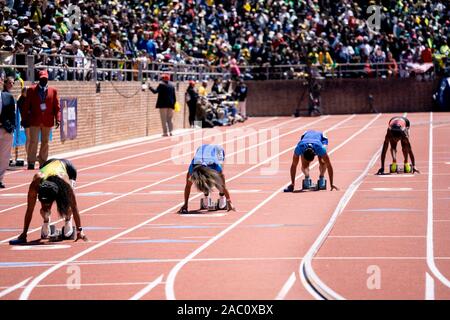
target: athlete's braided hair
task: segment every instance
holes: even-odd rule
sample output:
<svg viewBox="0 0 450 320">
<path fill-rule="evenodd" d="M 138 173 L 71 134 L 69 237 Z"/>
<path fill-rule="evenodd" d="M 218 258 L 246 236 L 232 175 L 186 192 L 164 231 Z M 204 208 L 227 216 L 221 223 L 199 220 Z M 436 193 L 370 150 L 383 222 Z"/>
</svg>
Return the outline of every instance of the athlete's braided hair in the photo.
<svg viewBox="0 0 450 320">
<path fill-rule="evenodd" d="M 71 186 L 60 177 L 55 175 L 56 176 L 49 176 L 39 187 L 38 194 L 38 198 L 41 202 L 46 203 L 53 203 L 53 201 L 56 201 L 59 215 L 64 219 L 69 213 L 69 209 L 71 205 L 71 198 L 69 194 L 71 191 Z"/>
</svg>

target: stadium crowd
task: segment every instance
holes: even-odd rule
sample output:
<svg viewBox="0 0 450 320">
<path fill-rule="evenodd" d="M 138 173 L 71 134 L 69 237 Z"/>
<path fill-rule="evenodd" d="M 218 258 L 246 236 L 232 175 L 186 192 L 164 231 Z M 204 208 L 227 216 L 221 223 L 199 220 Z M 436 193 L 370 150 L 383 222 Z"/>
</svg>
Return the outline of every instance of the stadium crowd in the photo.
<svg viewBox="0 0 450 320">
<path fill-rule="evenodd" d="M 392 0 L 362 1 L 342 0 L 338 1 L 324 0 L 154 0 L 145 1 L 131 0 L 0 0 L 0 45 L 2 64 L 8 63 L 12 53 L 25 53 L 37 55 L 36 63 L 50 64 L 40 54 L 64 54 L 76 56 L 75 63 L 81 65 L 89 64 L 89 57 L 126 59 L 131 61 L 180 63 L 213 66 L 217 72 L 226 71 L 237 77 L 246 66 L 255 66 L 252 72 L 258 75 L 258 68 L 277 65 L 313 64 L 332 70 L 337 64 L 350 63 L 361 63 L 365 64 L 384 63 L 389 64 L 389 74 L 396 75 L 406 63 L 433 63 L 437 71 L 444 68 L 450 53 L 449 42 L 450 6 L 447 0 L 412 0 L 402 1 Z M 369 5 L 380 5 L 380 24 L 373 28 L 367 22 L 370 15 L 367 11 Z M 25 56 L 17 56 L 15 64 L 26 64 Z M 56 60 L 50 63 L 64 63 Z"/>
</svg>

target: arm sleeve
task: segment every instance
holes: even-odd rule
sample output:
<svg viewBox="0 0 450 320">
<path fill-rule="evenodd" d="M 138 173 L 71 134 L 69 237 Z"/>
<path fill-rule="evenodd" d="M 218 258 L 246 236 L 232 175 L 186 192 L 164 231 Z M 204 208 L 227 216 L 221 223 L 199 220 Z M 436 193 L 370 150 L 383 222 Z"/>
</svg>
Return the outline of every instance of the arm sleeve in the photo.
<svg viewBox="0 0 450 320">
<path fill-rule="evenodd" d="M 303 154 L 303 150 L 304 151 L 302 146 L 301 143 L 298 143 L 294 151 L 294 154 L 298 156 L 300 156 Z"/>
<path fill-rule="evenodd" d="M 328 145 L 328 137 L 326 136 L 327 135 L 322 133 L 322 138 L 321 136 L 322 144 L 324 145 Z"/>
</svg>

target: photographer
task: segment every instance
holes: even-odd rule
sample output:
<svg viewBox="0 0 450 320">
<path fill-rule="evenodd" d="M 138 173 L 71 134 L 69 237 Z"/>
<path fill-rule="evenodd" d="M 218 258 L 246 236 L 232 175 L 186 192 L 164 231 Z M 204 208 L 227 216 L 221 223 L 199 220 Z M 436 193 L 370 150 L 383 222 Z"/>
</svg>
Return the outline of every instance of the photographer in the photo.
<svg viewBox="0 0 450 320">
<path fill-rule="evenodd" d="M 1 91 L 0 112 L 0 188 L 5 188 L 5 185 L 3 183 L 3 178 L 6 171 L 9 165 L 9 161 L 11 153 L 11 149 L 13 138 L 13 132 L 15 128 L 15 102 L 13 96 L 7 90 Z M 0 77 L 0 86 L 3 87 L 4 81 L 3 77 Z M 7 81 L 11 80 L 8 77 Z"/>
</svg>

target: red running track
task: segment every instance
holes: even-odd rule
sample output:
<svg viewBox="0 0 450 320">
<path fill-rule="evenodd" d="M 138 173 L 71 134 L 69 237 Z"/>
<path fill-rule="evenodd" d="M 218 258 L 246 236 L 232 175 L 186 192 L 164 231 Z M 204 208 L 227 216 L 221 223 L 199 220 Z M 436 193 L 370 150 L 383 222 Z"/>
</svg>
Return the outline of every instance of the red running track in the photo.
<svg viewBox="0 0 450 320">
<path fill-rule="evenodd" d="M 388 121 L 393 114 L 327 116 L 316 118 L 255 118 L 234 127 L 187 131 L 172 139 L 156 139 L 71 157 L 80 173 L 76 190 L 84 228 L 91 241 L 86 243 L 67 241 L 61 243 L 11 247 L 7 242 L 19 233 L 22 226 L 27 188 L 34 172 L 25 170 L 9 172 L 5 180 L 8 187 L 0 191 L 0 299 L 313 299 L 322 297 L 356 299 L 449 299 L 448 279 L 450 274 L 448 241 L 450 218 L 448 214 L 450 153 L 448 138 L 450 118 L 448 114 L 417 113 L 408 115 L 412 122 L 411 138 L 421 175 L 374 176 L 380 164 L 377 157 Z M 181 204 L 187 166 L 196 147 L 203 142 L 224 144 L 227 154 L 225 172 L 237 212 L 176 214 Z M 289 170 L 293 149 L 302 133 L 307 129 L 326 130 L 330 140 L 329 150 L 339 191 L 328 191 L 286 194 L 281 191 L 289 182 Z M 37 207 L 28 240 L 38 239 L 41 221 Z M 193 192 L 190 210 L 198 208 L 200 195 Z M 318 170 L 315 163 L 312 176 L 317 178 Z M 57 215 L 53 213 L 52 220 L 60 226 Z M 301 185 L 300 169 L 296 188 Z M 430 149 L 430 132 L 434 135 Z M 430 131 L 430 116 L 434 123 Z M 348 200 L 345 207 L 341 199 Z M 433 160 L 429 166 L 430 152 Z"/>
</svg>

